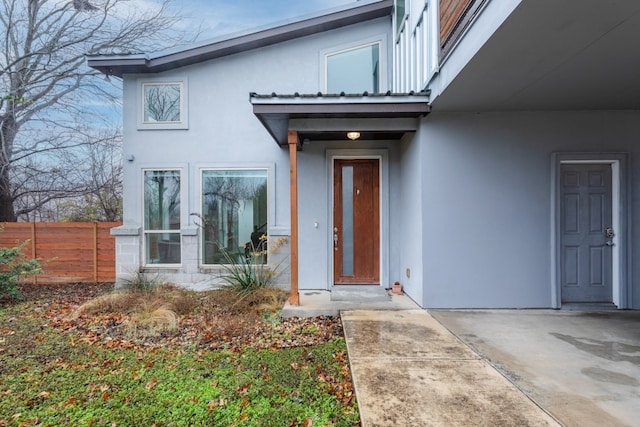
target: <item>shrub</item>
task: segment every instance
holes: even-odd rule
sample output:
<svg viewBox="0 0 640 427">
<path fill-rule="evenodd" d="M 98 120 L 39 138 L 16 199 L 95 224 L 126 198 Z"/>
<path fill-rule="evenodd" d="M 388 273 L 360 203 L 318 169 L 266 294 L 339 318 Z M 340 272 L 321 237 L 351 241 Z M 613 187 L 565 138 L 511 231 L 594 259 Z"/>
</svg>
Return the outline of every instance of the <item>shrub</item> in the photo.
<svg viewBox="0 0 640 427">
<path fill-rule="evenodd" d="M 272 268 L 264 262 L 268 253 L 274 253 L 289 240 L 282 238 L 267 250 L 266 245 L 267 235 L 261 235 L 259 244 L 256 246 L 251 242 L 247 243 L 248 246 L 246 255 L 238 258 L 232 257 L 226 250 L 221 249 L 227 264 L 221 265 L 224 272 L 222 278 L 230 288 L 240 293 L 248 293 L 262 288 L 271 287 L 276 276 L 281 263 L 279 263 Z"/>
<path fill-rule="evenodd" d="M 215 242 L 224 258 L 224 264 L 219 265 L 222 269 L 221 279 L 225 282 L 228 288 L 240 294 L 251 293 L 258 289 L 271 287 L 278 274 L 278 270 L 283 261 L 271 266 L 266 263 L 268 254 L 273 254 L 289 241 L 284 237 L 268 244 L 268 237 L 265 233 L 256 238 L 252 232 L 251 240 L 244 245 L 245 252 L 243 256 L 231 255 L 220 242 Z M 200 221 L 197 225 L 204 230 L 211 229 L 215 231 L 212 225 L 199 214 L 193 212 L 191 215 L 197 217 Z"/>
<path fill-rule="evenodd" d="M 154 291 L 160 286 L 166 283 L 166 280 L 158 273 L 150 274 L 152 273 L 146 273 L 142 271 L 137 271 L 129 277 L 123 279 L 122 287 L 126 290 L 139 291 Z"/>
<path fill-rule="evenodd" d="M 39 262 L 34 259 L 29 259 L 24 255 L 23 250 L 28 243 L 28 240 L 14 247 L 0 248 L 0 298 L 7 297 L 11 299 L 18 300 L 22 298 L 18 287 L 18 283 L 20 279 L 28 275 L 40 274 L 42 271 Z"/>
</svg>

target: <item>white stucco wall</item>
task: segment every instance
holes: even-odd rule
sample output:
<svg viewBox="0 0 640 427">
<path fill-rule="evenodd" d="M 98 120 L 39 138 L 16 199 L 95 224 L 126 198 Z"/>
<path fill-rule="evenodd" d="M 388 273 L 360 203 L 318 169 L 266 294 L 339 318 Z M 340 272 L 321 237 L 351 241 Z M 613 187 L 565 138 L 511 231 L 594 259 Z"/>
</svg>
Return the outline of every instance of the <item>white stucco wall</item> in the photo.
<svg viewBox="0 0 640 427">
<path fill-rule="evenodd" d="M 629 208 L 632 216 L 629 261 L 639 252 L 640 233 L 637 226 L 640 215 L 640 187 L 632 184 L 640 181 L 640 111 L 596 111 L 588 112 L 440 113 L 433 113 L 423 120 L 421 131 L 422 192 L 424 200 L 423 223 L 425 240 L 423 253 L 424 285 L 423 306 L 431 307 L 552 307 L 551 276 L 551 153 L 628 153 L 631 160 L 629 168 L 630 179 Z M 640 262 L 631 267 L 628 283 L 633 308 L 640 308 Z"/>
<path fill-rule="evenodd" d="M 126 75 L 124 79 L 124 158 L 134 158 L 124 163 L 124 224 L 116 243 L 126 245 L 127 252 L 118 251 L 118 280 L 129 276 L 139 268 L 144 257 L 141 249 L 143 200 L 142 171 L 146 168 L 180 168 L 183 189 L 181 201 L 183 237 L 182 266 L 174 268 L 157 268 L 166 278 L 175 282 L 203 287 L 211 281 L 211 276 L 203 275 L 198 263 L 199 232 L 191 214 L 200 212 L 200 169 L 208 167 L 264 167 L 269 169 L 269 236 L 289 236 L 289 158 L 287 150 L 279 147 L 254 115 L 249 100 L 249 92 L 286 94 L 324 92 L 323 53 L 379 38 L 386 47 L 390 45 L 390 16 L 282 43 L 276 45 L 158 74 Z M 139 81 L 164 80 L 185 80 L 188 86 L 188 130 L 137 130 L 137 114 L 139 107 Z M 304 151 L 300 157 L 301 196 L 300 245 L 304 250 L 306 242 L 318 242 L 316 235 L 326 230 L 326 218 L 318 218 L 322 228 L 306 227 L 318 211 L 326 212 L 326 197 L 307 197 L 309 188 L 318 189 L 318 178 L 324 177 L 325 159 L 321 156 L 311 160 Z M 301 286 L 326 288 L 326 263 L 309 262 L 303 257 L 301 267 Z M 390 56 L 387 49 L 380 52 L 384 57 L 382 91 L 388 88 Z M 137 257 L 130 253 L 137 240 L 139 246 Z M 311 252 L 315 258 L 316 249 Z"/>
</svg>

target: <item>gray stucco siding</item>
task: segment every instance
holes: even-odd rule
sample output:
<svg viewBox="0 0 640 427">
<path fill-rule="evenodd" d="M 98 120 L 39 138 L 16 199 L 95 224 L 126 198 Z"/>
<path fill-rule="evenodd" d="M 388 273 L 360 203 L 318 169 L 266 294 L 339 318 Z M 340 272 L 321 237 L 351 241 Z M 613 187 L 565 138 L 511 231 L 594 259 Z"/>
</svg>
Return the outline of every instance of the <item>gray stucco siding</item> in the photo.
<svg viewBox="0 0 640 427">
<path fill-rule="evenodd" d="M 148 169 L 179 168 L 182 172 L 182 229 L 197 227 L 191 213 L 200 213 L 200 174 L 202 168 L 248 168 L 257 167 L 269 169 L 269 233 L 273 236 L 289 235 L 289 156 L 287 151 L 280 148 L 253 114 L 248 93 L 315 93 L 323 90 L 323 53 L 380 38 L 387 47 L 390 39 L 389 18 L 381 18 L 283 43 L 153 75 L 125 75 L 123 81 L 124 98 L 123 145 L 124 159 L 133 157 L 133 161 L 124 161 L 124 227 L 142 227 L 143 203 L 142 170 Z M 137 114 L 140 109 L 139 83 L 145 81 L 184 81 L 188 92 L 188 129 L 139 130 Z M 168 279 L 184 284 L 202 283 L 209 279 L 199 266 L 198 256 L 199 237 L 185 233 L 182 237 L 182 266 L 160 269 Z M 142 232 L 138 236 L 118 237 L 131 253 L 133 242 L 138 241 L 138 257 L 118 256 L 118 279 L 137 270 L 144 259 L 142 252 Z M 319 164 L 303 167 L 306 153 L 302 152 L 300 175 L 313 181 L 314 190 L 320 180 L 325 178 L 325 158 L 314 159 Z M 327 288 L 325 263 L 308 265 L 311 271 L 301 270 L 302 276 L 314 278 L 308 281 L 310 287 Z M 382 51 L 386 54 L 384 76 L 390 78 L 391 52 Z M 301 250 L 306 239 L 316 240 L 305 232 L 301 233 Z M 301 222 L 305 220 L 305 206 L 301 203 Z M 383 81 L 382 88 L 388 87 L 388 81 Z M 323 202 L 327 200 L 325 195 L 318 199 Z M 281 277 L 288 282 L 288 275 Z"/>
<path fill-rule="evenodd" d="M 424 244 L 423 260 L 424 272 L 424 296 L 422 302 L 425 307 L 481 308 L 486 307 L 552 307 L 551 270 L 551 216 L 551 161 L 553 153 L 628 153 L 631 160 L 631 182 L 638 182 L 640 175 L 637 161 L 639 150 L 637 142 L 640 135 L 640 112 L 595 111 L 589 112 L 439 113 L 433 113 L 423 120 L 421 131 L 423 178 L 422 192 L 425 202 L 423 217 L 424 229 L 432 231 Z M 638 223 L 638 186 L 631 186 L 630 202 L 631 225 Z M 638 283 L 640 265 L 635 263 L 628 278 L 628 287 Z M 638 230 L 632 227 L 631 253 L 638 253 Z M 634 308 L 640 306 L 640 293 L 636 286 L 631 290 Z"/>
</svg>

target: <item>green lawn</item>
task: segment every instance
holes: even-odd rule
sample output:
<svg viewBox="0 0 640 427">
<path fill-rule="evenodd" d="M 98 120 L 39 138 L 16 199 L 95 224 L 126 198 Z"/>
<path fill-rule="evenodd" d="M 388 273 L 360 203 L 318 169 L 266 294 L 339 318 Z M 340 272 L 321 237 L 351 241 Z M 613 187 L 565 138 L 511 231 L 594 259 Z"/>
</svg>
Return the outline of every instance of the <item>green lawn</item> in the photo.
<svg viewBox="0 0 640 427">
<path fill-rule="evenodd" d="M 37 305 L 24 303 L 0 308 L 0 426 L 68 426 L 193 426 L 353 426 L 359 424 L 357 406 L 351 392 L 345 341 L 340 338 L 308 347 L 272 350 L 257 350 L 248 348 L 238 351 L 189 349 L 185 347 L 146 349 L 109 348 L 108 344 L 96 345 L 81 339 L 72 331 L 62 332 L 52 327 Z"/>
</svg>

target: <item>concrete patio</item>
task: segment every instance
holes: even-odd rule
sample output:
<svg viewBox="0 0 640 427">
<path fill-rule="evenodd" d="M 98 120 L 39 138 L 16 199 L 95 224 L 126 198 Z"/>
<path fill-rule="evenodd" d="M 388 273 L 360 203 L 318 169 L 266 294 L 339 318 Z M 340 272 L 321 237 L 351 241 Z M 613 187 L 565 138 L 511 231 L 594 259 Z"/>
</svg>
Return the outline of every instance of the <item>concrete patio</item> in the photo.
<svg viewBox="0 0 640 427">
<path fill-rule="evenodd" d="M 507 378 L 534 401 L 566 426 L 634 426 L 640 423 L 640 311 L 492 310 L 430 310 L 431 315 Z"/>
<path fill-rule="evenodd" d="M 341 314 L 363 426 L 467 426 L 471 425 L 532 426 L 562 425 L 567 426 L 635 426 L 640 418 L 640 311 L 584 309 L 574 307 L 570 310 L 422 310 L 407 295 L 393 295 L 387 289 L 362 288 L 333 291 L 300 291 L 300 306 L 285 306 L 283 316 L 296 317 Z"/>
</svg>

